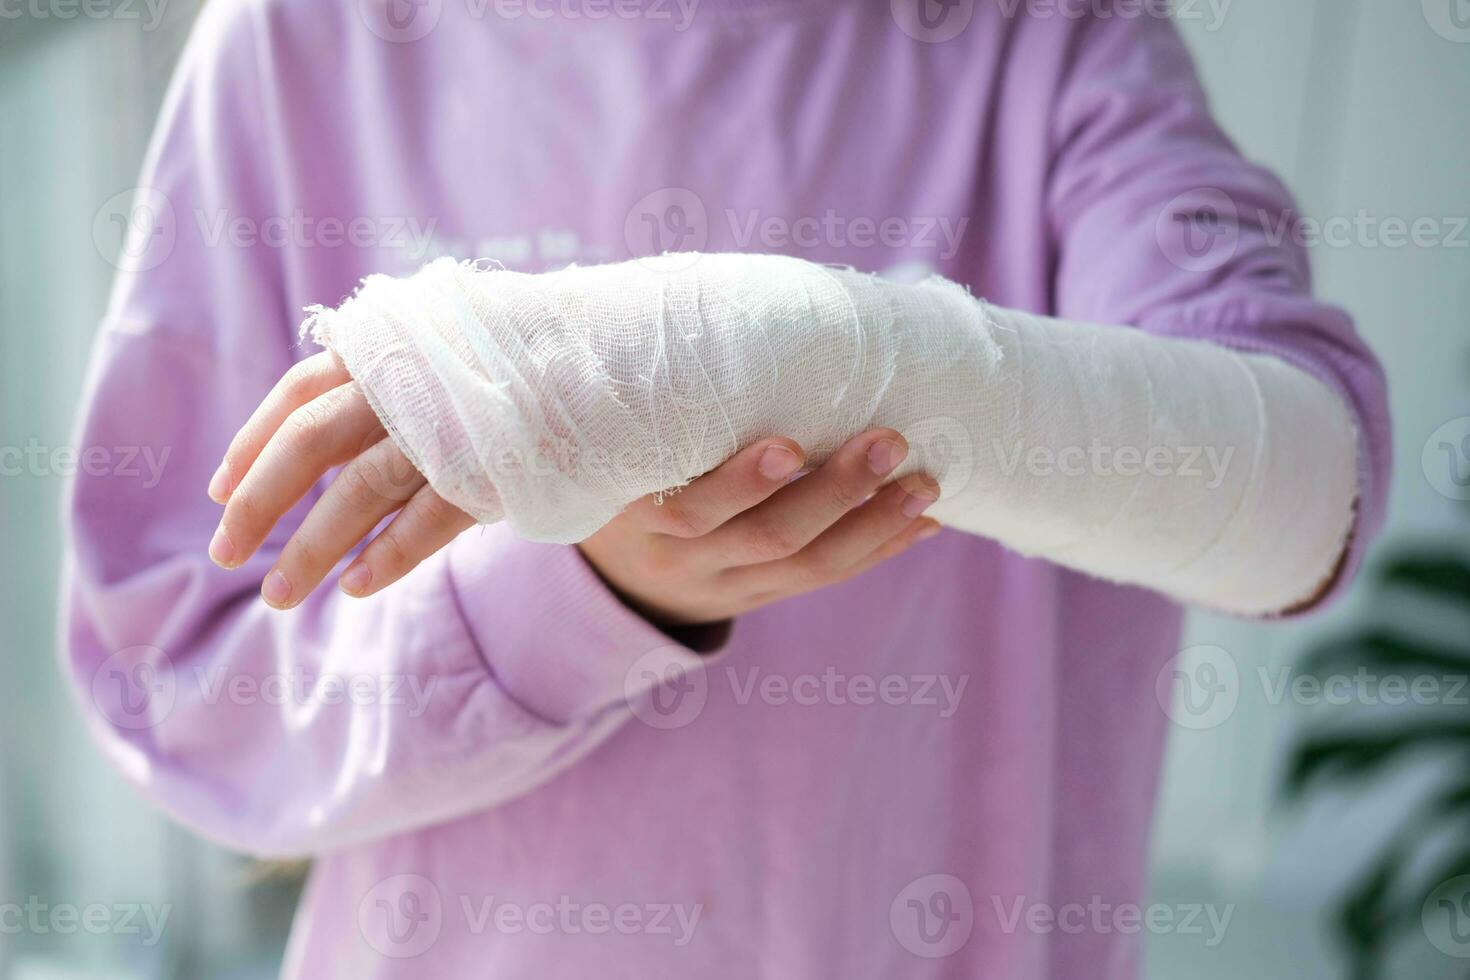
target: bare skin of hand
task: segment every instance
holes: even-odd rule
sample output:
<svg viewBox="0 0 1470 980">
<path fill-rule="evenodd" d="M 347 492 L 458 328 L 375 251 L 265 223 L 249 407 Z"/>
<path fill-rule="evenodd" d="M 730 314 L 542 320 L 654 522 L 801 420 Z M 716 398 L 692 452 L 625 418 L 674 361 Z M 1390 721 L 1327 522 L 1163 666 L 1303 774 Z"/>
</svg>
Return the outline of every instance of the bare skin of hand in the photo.
<svg viewBox="0 0 1470 980">
<path fill-rule="evenodd" d="M 300 362 L 284 375 L 232 441 L 208 489 L 210 497 L 226 509 L 209 548 L 210 558 L 223 568 L 236 568 L 254 554 L 280 519 L 333 467 L 343 467 L 288 541 L 260 587 L 264 600 L 278 609 L 297 606 L 351 550 L 392 513 L 397 517 L 364 547 L 338 582 L 346 594 L 365 597 L 387 587 L 476 523 L 472 517 L 440 498 L 392 442 L 368 403 L 338 359 L 328 351 Z"/>
<path fill-rule="evenodd" d="M 847 580 L 908 549 L 914 543 L 938 533 L 939 524 L 919 515 L 938 498 L 939 488 L 933 479 L 916 474 L 893 484 L 886 481 L 907 455 L 908 445 L 897 432 L 879 428 L 850 439 L 819 468 L 794 481 L 789 478 L 805 464 L 801 448 L 789 439 L 765 439 L 747 447 L 714 470 L 658 503 L 648 497 L 637 502 L 578 547 L 622 599 L 658 626 L 673 627 L 719 622 L 767 604 Z"/>
<path fill-rule="evenodd" d="M 906 477 L 902 485 L 881 486 L 908 452 L 902 437 L 890 430 L 876 430 L 851 439 L 820 469 L 791 483 L 804 461 L 800 448 L 788 439 L 766 439 L 751 446 L 661 503 L 644 498 L 578 547 L 624 600 L 662 626 L 718 621 L 767 603 L 850 578 L 938 531 L 937 523 L 917 516 L 937 497 L 938 487 L 926 477 Z M 287 542 L 261 586 L 262 597 L 275 608 L 293 608 L 315 589 L 341 560 L 389 516 L 396 515 L 355 557 L 338 582 L 348 596 L 369 596 L 397 581 L 476 522 L 438 495 L 389 438 L 363 395 L 335 356 L 324 352 L 297 364 L 278 383 L 234 438 L 207 492 L 226 508 L 208 553 L 223 568 L 238 568 L 258 550 L 278 522 L 334 467 L 343 467 Z"/>
</svg>

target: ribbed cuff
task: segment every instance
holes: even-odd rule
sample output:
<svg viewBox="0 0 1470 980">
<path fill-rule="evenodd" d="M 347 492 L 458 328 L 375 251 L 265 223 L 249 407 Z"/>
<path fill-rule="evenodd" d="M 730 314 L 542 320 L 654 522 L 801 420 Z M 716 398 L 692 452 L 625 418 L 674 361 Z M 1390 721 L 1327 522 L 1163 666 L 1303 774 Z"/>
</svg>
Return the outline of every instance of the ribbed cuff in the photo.
<svg viewBox="0 0 1470 980">
<path fill-rule="evenodd" d="M 644 665 L 656 665 L 658 674 L 671 669 L 702 670 L 708 662 L 710 635 L 700 636 L 701 653 L 682 644 L 629 609 L 600 579 L 575 546 L 534 543 L 516 538 L 502 525 L 463 535 L 450 547 L 450 573 L 464 619 L 486 663 L 502 688 L 530 711 L 558 725 L 589 716 L 607 706 L 641 697 L 650 685 Z"/>
</svg>

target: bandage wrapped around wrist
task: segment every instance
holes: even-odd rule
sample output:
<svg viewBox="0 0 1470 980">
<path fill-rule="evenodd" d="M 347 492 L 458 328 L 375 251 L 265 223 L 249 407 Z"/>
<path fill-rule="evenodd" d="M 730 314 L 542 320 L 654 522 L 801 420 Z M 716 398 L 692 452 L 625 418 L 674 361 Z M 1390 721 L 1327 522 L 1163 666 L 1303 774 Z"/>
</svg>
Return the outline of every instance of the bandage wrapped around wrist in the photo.
<svg viewBox="0 0 1470 980">
<path fill-rule="evenodd" d="M 404 279 L 374 276 L 336 310 L 314 308 L 302 332 L 338 354 L 399 446 L 439 494 L 483 522 L 505 519 L 522 537 L 571 543 L 589 536 L 638 497 L 675 490 L 759 438 L 782 434 L 798 441 L 814 465 L 859 431 L 886 425 L 906 436 L 911 452 L 894 477 L 923 470 L 938 479 L 942 496 L 929 513 L 945 524 L 1113 581 L 1153 587 L 1181 600 L 1248 614 L 1273 613 L 1312 597 L 1330 577 L 1350 529 L 1355 491 L 1355 434 L 1343 403 L 1315 379 L 1276 359 L 1120 328 L 1076 324 L 995 308 L 938 276 L 915 286 L 781 256 L 669 254 L 662 257 L 532 275 L 443 259 Z"/>
</svg>

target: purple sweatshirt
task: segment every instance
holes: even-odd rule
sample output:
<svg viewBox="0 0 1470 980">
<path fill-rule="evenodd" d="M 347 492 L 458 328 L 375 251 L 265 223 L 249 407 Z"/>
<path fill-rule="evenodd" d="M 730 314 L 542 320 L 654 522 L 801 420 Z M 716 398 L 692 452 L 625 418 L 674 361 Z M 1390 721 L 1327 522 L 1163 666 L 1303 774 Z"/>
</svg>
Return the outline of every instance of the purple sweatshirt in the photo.
<svg viewBox="0 0 1470 980">
<path fill-rule="evenodd" d="M 151 148 L 119 280 L 96 344 L 78 445 L 130 451 L 159 467 L 85 467 L 71 494 L 66 665 L 105 752 L 158 805 L 203 835 L 249 853 L 316 856 L 284 968 L 298 978 L 1124 978 L 1139 965 L 1145 857 L 1181 611 L 1159 595 L 1102 583 L 950 530 L 854 581 L 743 615 L 716 649 L 688 650 L 622 605 L 572 547 L 526 543 L 497 526 L 469 531 L 395 587 L 364 601 L 323 589 L 295 612 L 271 611 L 256 593 L 303 504 L 242 571 L 220 571 L 205 555 L 219 512 L 204 490 L 230 436 L 302 350 L 294 335 L 306 304 L 337 304 L 366 273 L 405 274 L 436 253 L 491 257 L 528 272 L 670 249 L 777 251 L 907 277 L 934 270 L 1005 306 L 1278 354 L 1322 379 L 1347 400 L 1362 432 L 1359 521 L 1341 590 L 1383 520 L 1389 443 L 1382 373 L 1343 313 L 1311 300 L 1306 257 L 1279 229 L 1292 204 L 1278 181 L 1242 159 L 1214 125 L 1174 26 L 1127 3 L 1111 16 L 1047 16 L 1001 0 L 908 8 L 908 0 L 702 0 L 569 6 L 531 0 L 433 0 L 381 9 L 371 0 L 210 0 L 178 71 Z"/>
</svg>

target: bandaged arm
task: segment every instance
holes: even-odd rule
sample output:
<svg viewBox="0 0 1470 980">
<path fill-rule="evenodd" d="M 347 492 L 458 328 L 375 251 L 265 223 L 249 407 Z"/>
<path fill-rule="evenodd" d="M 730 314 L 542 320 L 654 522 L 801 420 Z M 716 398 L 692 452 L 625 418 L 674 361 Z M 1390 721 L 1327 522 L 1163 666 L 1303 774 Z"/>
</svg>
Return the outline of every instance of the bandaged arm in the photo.
<svg viewBox="0 0 1470 980">
<path fill-rule="evenodd" d="M 483 521 L 506 520 L 524 537 L 569 543 L 589 535 L 635 498 L 676 488 L 760 437 L 785 433 L 806 447 L 816 462 L 861 429 L 888 425 L 907 436 L 912 451 L 899 473 L 925 471 L 939 479 L 942 494 L 931 515 L 955 528 L 1108 580 L 1152 588 L 1183 601 L 1243 614 L 1270 614 L 1298 606 L 1319 593 L 1333 574 L 1351 529 L 1356 488 L 1356 434 L 1338 395 L 1284 360 L 1119 327 L 1072 323 L 994 307 L 942 278 L 911 286 L 776 255 L 673 255 L 649 260 L 528 275 L 441 260 L 405 280 L 374 277 L 339 310 L 317 310 L 305 329 L 341 356 L 394 437 L 439 493 Z"/>
</svg>

